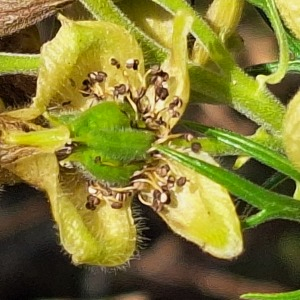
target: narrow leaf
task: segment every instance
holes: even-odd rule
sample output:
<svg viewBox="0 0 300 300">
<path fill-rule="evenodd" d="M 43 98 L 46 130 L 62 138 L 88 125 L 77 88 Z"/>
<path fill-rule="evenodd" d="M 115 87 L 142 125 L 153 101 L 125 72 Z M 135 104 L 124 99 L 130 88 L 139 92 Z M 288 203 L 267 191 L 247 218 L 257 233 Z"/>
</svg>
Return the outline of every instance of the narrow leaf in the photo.
<svg viewBox="0 0 300 300">
<path fill-rule="evenodd" d="M 254 206 L 262 210 L 266 210 L 268 214 L 268 219 L 276 218 L 280 218 L 300 221 L 300 203 L 292 198 L 287 196 L 277 194 L 267 190 L 237 175 L 226 170 L 212 165 L 203 161 L 194 158 L 164 146 L 157 146 L 158 150 L 165 155 L 173 159 L 222 185 L 226 188 L 233 194 L 239 197 Z"/>
<path fill-rule="evenodd" d="M 254 293 L 245 294 L 241 296 L 241 299 L 258 300 L 299 300 L 300 298 L 300 290 L 297 290 L 295 291 L 283 293 L 272 293 L 268 294 Z"/>
<path fill-rule="evenodd" d="M 186 121 L 184 123 L 187 127 L 205 134 L 205 135 L 213 137 L 222 142 L 228 145 L 230 145 L 253 157 L 259 161 L 289 176 L 295 180 L 300 182 L 300 174 L 293 166 L 286 157 L 272 150 L 241 135 L 235 133 L 220 129 L 209 127 L 194 122 Z"/>
</svg>

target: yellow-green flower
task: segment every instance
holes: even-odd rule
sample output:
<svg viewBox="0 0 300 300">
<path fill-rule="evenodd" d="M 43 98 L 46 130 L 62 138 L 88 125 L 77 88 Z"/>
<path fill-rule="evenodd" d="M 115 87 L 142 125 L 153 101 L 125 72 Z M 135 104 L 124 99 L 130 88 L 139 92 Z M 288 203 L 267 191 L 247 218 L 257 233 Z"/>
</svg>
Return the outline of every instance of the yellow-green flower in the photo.
<svg viewBox="0 0 300 300">
<path fill-rule="evenodd" d="M 131 204 L 134 197 L 155 210 L 176 233 L 195 243 L 214 256 L 222 258 L 233 258 L 242 252 L 242 240 L 239 221 L 229 194 L 224 188 L 203 176 L 165 157 L 156 150 L 156 146 L 162 143 L 168 145 L 169 141 L 181 135 L 172 135 L 171 131 L 181 117 L 188 103 L 190 89 L 187 68 L 187 52 L 186 37 L 193 21 L 191 17 L 180 13 L 174 18 L 172 46 L 168 59 L 159 66 L 154 65 L 145 70 L 142 50 L 131 34 L 120 26 L 98 21 L 86 21 L 74 22 L 61 17 L 62 26 L 56 37 L 50 42 L 44 45 L 41 53 L 42 63 L 39 73 L 37 93 L 31 108 L 14 111 L 0 117 L 4 124 L 7 117 L 17 124 L 12 130 L 0 126 L 2 133 L 1 147 L 9 149 L 35 149 L 30 155 L 17 156 L 10 162 L 0 157 L 1 166 L 31 184 L 47 192 L 63 246 L 72 256 L 73 262 L 108 266 L 116 266 L 126 263 L 134 254 L 137 248 L 138 231 L 133 219 Z M 208 154 L 201 152 L 200 143 L 194 142 L 190 148 L 177 149 L 213 164 L 217 164 Z M 50 126 L 34 127 L 26 132 L 23 127 L 27 120 L 32 120 L 42 114 Z"/>
</svg>

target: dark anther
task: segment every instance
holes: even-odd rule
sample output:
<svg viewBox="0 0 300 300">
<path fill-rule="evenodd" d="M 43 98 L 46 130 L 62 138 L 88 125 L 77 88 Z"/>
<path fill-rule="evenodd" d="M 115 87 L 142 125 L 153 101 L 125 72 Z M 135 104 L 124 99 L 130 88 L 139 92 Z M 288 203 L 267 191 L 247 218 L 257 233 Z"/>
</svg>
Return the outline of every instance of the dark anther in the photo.
<svg viewBox="0 0 300 300">
<path fill-rule="evenodd" d="M 163 205 L 158 199 L 154 199 L 153 203 L 152 204 L 152 208 L 155 212 L 159 212 L 163 209 Z"/>
<path fill-rule="evenodd" d="M 164 100 L 168 97 L 169 93 L 167 89 L 161 86 L 157 86 L 155 90 L 156 95 L 160 98 L 158 99 Z"/>
<path fill-rule="evenodd" d="M 85 206 L 87 209 L 91 210 L 95 210 L 97 205 L 101 204 L 100 203 L 100 199 L 97 197 L 93 195 L 88 195 L 87 198 L 87 202 Z"/>
<path fill-rule="evenodd" d="M 111 58 L 110 63 L 112 64 L 110 65 L 116 66 L 117 69 L 119 69 L 121 65 L 120 64 L 115 58 Z"/>
<path fill-rule="evenodd" d="M 175 181 L 175 177 L 171 175 L 170 175 L 167 180 L 169 184 L 170 183 L 174 183 Z"/>
<path fill-rule="evenodd" d="M 196 142 L 193 142 L 191 145 L 191 150 L 196 153 L 200 153 L 199 152 L 201 149 L 201 144 Z"/>
<path fill-rule="evenodd" d="M 83 85 L 87 87 L 89 87 L 90 83 L 91 82 L 87 79 L 86 79 L 82 81 L 82 85 Z"/>
<path fill-rule="evenodd" d="M 30 125 L 25 124 L 21 124 L 21 127 L 22 131 L 27 132 L 34 131 L 28 126 Z"/>
<path fill-rule="evenodd" d="M 88 78 L 90 79 L 91 83 L 96 83 L 94 82 L 101 83 L 107 78 L 107 74 L 104 72 L 100 71 L 98 72 L 92 72 L 88 74 Z"/>
<path fill-rule="evenodd" d="M 93 195 L 88 195 L 87 197 L 87 201 L 91 203 L 95 206 L 99 205 L 100 203 L 100 199 L 97 197 Z"/>
<path fill-rule="evenodd" d="M 133 68 L 131 69 L 136 70 L 138 69 L 139 61 L 138 59 L 128 59 L 126 62 L 126 68 L 130 69 Z"/>
<path fill-rule="evenodd" d="M 170 193 L 166 191 L 166 192 L 161 193 L 160 198 L 161 199 L 159 199 L 162 204 L 170 204 L 171 200 Z"/>
<path fill-rule="evenodd" d="M 167 182 L 168 189 L 172 189 L 174 187 L 175 181 L 175 177 L 173 176 L 169 176 Z"/>
<path fill-rule="evenodd" d="M 180 187 L 184 186 L 187 180 L 186 181 L 186 177 L 181 177 L 177 179 L 176 184 Z"/>
<path fill-rule="evenodd" d="M 162 78 L 163 81 L 167 81 L 169 78 L 169 74 L 168 73 L 161 70 L 158 75 Z"/>
<path fill-rule="evenodd" d="M 121 202 L 112 202 L 111 204 L 111 208 L 116 209 L 121 209 L 123 207 L 123 203 Z"/>
<path fill-rule="evenodd" d="M 116 96 L 120 95 L 124 95 L 127 91 L 127 88 L 125 84 L 121 84 L 114 87 L 115 91 L 114 89 L 114 95 Z"/>
<path fill-rule="evenodd" d="M 139 61 L 138 59 L 134 59 L 133 69 L 136 70 L 138 69 Z"/>
<path fill-rule="evenodd" d="M 193 138 L 194 140 L 194 136 L 190 133 L 186 133 L 185 135 L 184 133 L 184 137 L 186 141 L 191 142 L 192 140 Z"/>
<path fill-rule="evenodd" d="M 65 106 L 70 104 L 72 102 L 70 101 L 66 101 L 62 103 L 62 106 Z"/>
<path fill-rule="evenodd" d="M 160 198 L 161 192 L 158 190 L 154 190 L 153 193 L 153 197 L 155 200 L 159 200 Z"/>
<path fill-rule="evenodd" d="M 182 101 L 179 97 L 175 96 L 173 100 L 170 104 L 169 107 L 170 109 L 174 109 L 175 107 L 180 108 L 181 108 L 183 103 L 182 102 Z"/>
<path fill-rule="evenodd" d="M 162 185 L 161 188 L 163 192 L 165 192 L 169 191 L 169 189 L 168 185 Z"/>
<path fill-rule="evenodd" d="M 86 209 L 90 210 L 94 210 L 97 208 L 91 204 L 93 203 L 87 202 L 85 205 Z"/>
<path fill-rule="evenodd" d="M 162 118 L 161 116 L 157 121 L 156 119 L 156 123 L 159 125 L 166 126 L 166 123 Z"/>
<path fill-rule="evenodd" d="M 163 177 L 167 176 L 170 170 L 170 167 L 166 164 L 164 165 L 159 168 L 157 173 L 162 177 Z"/>
<path fill-rule="evenodd" d="M 72 152 L 73 146 L 65 146 L 65 147 L 61 149 L 56 151 L 55 154 L 58 160 L 59 161 L 64 159 L 68 157 L 71 153 Z"/>
<path fill-rule="evenodd" d="M 157 150 L 152 150 L 154 151 L 151 151 L 150 155 L 153 156 L 159 155 L 161 153 Z"/>
</svg>

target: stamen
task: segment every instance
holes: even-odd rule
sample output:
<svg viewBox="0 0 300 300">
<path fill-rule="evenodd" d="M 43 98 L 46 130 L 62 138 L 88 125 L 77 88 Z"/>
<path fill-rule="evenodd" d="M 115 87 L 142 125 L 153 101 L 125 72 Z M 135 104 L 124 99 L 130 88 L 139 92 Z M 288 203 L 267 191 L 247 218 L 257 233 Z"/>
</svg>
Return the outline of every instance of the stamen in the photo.
<svg viewBox="0 0 300 300">
<path fill-rule="evenodd" d="M 160 198 L 161 199 L 159 199 L 162 204 L 170 204 L 171 200 L 170 193 L 168 192 L 163 192 L 162 194 L 161 192 Z"/>
<path fill-rule="evenodd" d="M 97 71 L 99 72 L 92 72 L 88 74 L 88 79 L 89 77 L 90 81 L 92 84 L 98 82 L 96 83 L 100 83 L 104 82 L 107 77 L 107 74 L 106 73 L 102 71 Z"/>
<path fill-rule="evenodd" d="M 128 59 L 126 62 L 126 68 L 136 70 L 138 69 L 139 61 L 140 60 L 136 59 L 130 58 L 132 59 Z"/>
<path fill-rule="evenodd" d="M 110 61 L 111 65 L 116 66 L 116 67 L 118 70 L 121 66 L 117 59 L 113 58 L 111 58 Z"/>
<path fill-rule="evenodd" d="M 121 209 L 123 207 L 123 203 L 119 202 L 112 202 L 111 204 L 111 208 L 116 209 Z"/>
<path fill-rule="evenodd" d="M 197 142 L 193 142 L 191 145 L 191 150 L 195 153 L 199 153 L 201 149 L 201 144 Z"/>
<path fill-rule="evenodd" d="M 85 205 L 86 208 L 90 210 L 95 210 L 96 208 L 100 203 L 100 199 L 97 197 L 93 195 L 88 195 L 87 197 L 87 201 Z"/>
<path fill-rule="evenodd" d="M 161 86 L 157 86 L 155 89 L 155 93 L 158 98 L 158 99 L 163 100 L 165 100 L 169 95 L 168 89 Z"/>
<path fill-rule="evenodd" d="M 88 187 L 88 193 L 92 195 L 96 195 L 98 191 L 97 189 L 90 185 Z"/>
<path fill-rule="evenodd" d="M 187 180 L 186 177 L 182 177 L 178 178 L 176 182 L 177 186 L 181 187 L 184 186 Z"/>
<path fill-rule="evenodd" d="M 192 134 L 188 133 L 187 133 L 183 135 L 185 136 L 184 137 L 186 141 L 191 142 L 194 138 L 194 136 Z"/>
<path fill-rule="evenodd" d="M 125 84 L 121 84 L 114 87 L 114 92 L 113 92 L 115 97 L 117 97 L 119 95 L 124 95 L 128 90 Z"/>
</svg>

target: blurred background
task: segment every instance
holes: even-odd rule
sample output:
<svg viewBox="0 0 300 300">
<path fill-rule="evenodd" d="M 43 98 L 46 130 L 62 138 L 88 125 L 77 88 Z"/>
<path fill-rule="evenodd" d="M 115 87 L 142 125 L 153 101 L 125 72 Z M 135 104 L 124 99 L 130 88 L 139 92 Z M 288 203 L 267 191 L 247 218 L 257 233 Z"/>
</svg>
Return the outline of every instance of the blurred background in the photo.
<svg viewBox="0 0 300 300">
<path fill-rule="evenodd" d="M 118 270 L 106 270 L 99 267 L 75 266 L 71 264 L 70 257 L 61 248 L 51 214 L 49 204 L 44 194 L 24 184 L 4 186 L 0 196 L 0 299 L 75 299 L 157 300 L 202 299 L 206 300 L 221 299 L 239 299 L 239 295 L 248 292 L 277 292 L 297 289 L 300 285 L 300 260 L 299 256 L 300 238 L 299 224 L 286 221 L 275 221 L 262 225 L 257 228 L 245 231 L 245 252 L 233 261 L 218 260 L 204 253 L 196 246 L 173 234 L 152 210 L 136 203 L 145 219 L 145 228 L 144 235 L 147 239 L 141 247 L 139 260 L 132 260 L 129 267 Z M 277 45 L 273 33 L 265 24 L 257 12 L 252 7 L 247 6 L 238 31 L 245 47 L 235 56 L 242 67 L 277 60 Z M 203 104 L 191 107 L 187 111 L 186 116 L 208 125 L 226 128 L 244 134 L 254 133 L 255 125 L 228 107 Z M 29 102 L 35 92 L 36 78 L 23 75 L 0 76 L 0 97 L 8 108 L 19 107 Z M 33 26 L 10 36 L 0 39 L 0 51 L 31 53 L 38 53 L 41 43 L 37 26 Z M 300 77 L 288 75 L 279 85 L 272 86 L 272 90 L 285 104 L 299 88 Z M 272 174 L 271 170 L 251 160 L 238 172 L 257 183 L 261 183 Z M 278 188 L 281 193 L 291 194 L 294 187 L 292 183 L 286 182 Z M 197 0 L 195 4 L 199 11 L 205 10 L 211 1 Z M 222 163 L 229 168 L 233 165 L 234 158 L 222 159 Z M 248 208 L 242 203 L 237 201 L 237 208 L 242 213 Z M 42 41 L 49 39 L 43 32 Z"/>
</svg>

